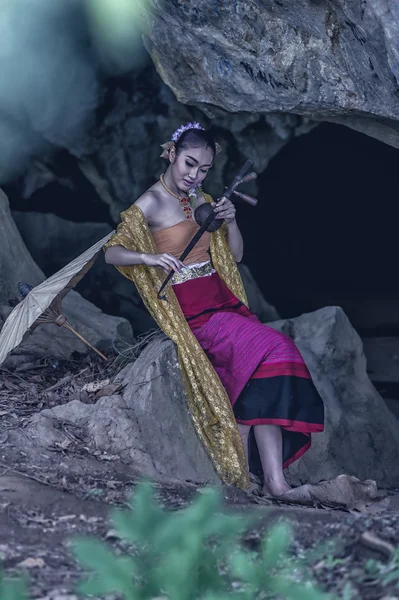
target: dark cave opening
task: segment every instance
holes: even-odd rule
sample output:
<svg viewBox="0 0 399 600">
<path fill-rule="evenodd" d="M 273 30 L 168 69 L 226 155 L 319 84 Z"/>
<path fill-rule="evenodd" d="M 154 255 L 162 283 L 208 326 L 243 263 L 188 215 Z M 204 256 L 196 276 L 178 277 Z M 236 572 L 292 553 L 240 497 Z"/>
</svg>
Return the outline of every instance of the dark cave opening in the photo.
<svg viewBox="0 0 399 600">
<path fill-rule="evenodd" d="M 244 262 L 248 264 L 266 299 L 276 306 L 282 317 L 291 317 L 329 305 L 341 305 L 360 334 L 394 335 L 399 333 L 399 279 L 395 274 L 398 251 L 397 245 L 398 227 L 396 218 L 397 190 L 399 186 L 398 151 L 372 138 L 343 126 L 323 123 L 307 134 L 292 140 L 273 158 L 268 167 L 259 177 L 259 204 L 255 209 L 239 204 L 238 217 L 245 242 Z"/>
</svg>

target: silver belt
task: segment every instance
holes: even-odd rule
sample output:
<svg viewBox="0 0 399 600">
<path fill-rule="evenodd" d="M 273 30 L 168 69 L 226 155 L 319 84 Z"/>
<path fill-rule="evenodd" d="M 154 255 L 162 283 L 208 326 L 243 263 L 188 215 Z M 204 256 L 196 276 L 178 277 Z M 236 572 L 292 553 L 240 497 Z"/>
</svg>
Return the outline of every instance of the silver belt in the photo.
<svg viewBox="0 0 399 600">
<path fill-rule="evenodd" d="M 210 275 L 216 271 L 212 266 L 210 262 L 204 263 L 206 264 L 195 266 L 187 266 L 183 268 L 181 272 L 175 272 L 171 280 L 172 285 L 178 284 L 193 279 L 205 276 Z"/>
</svg>

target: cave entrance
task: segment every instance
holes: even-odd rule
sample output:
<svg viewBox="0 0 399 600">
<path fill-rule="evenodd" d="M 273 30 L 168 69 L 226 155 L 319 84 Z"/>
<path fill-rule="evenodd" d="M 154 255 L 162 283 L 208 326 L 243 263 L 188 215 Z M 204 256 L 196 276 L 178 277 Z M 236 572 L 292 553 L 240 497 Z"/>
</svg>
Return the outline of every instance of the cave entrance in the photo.
<svg viewBox="0 0 399 600">
<path fill-rule="evenodd" d="M 399 275 L 396 270 L 399 256 L 397 211 L 396 207 L 399 200 L 399 151 L 372 138 L 342 126 L 323 123 L 307 134 L 294 139 L 274 158 L 259 179 L 260 199 L 255 219 L 253 209 L 241 205 L 238 214 L 246 245 L 244 260 L 254 275 L 266 299 L 275 305 L 282 317 L 291 317 L 329 305 L 341 305 L 360 335 L 399 335 Z"/>
</svg>

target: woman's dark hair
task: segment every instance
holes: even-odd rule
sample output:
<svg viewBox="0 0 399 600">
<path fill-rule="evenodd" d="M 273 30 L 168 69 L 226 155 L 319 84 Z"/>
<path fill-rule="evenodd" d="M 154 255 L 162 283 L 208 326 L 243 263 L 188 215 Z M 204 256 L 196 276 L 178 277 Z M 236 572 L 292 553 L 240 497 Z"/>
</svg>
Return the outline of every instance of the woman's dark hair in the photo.
<svg viewBox="0 0 399 600">
<path fill-rule="evenodd" d="M 183 133 L 175 144 L 176 154 L 177 155 L 183 150 L 194 147 L 201 147 L 210 148 L 215 156 L 216 148 L 215 141 L 208 131 L 204 130 L 196 129 L 189 129 Z"/>
</svg>

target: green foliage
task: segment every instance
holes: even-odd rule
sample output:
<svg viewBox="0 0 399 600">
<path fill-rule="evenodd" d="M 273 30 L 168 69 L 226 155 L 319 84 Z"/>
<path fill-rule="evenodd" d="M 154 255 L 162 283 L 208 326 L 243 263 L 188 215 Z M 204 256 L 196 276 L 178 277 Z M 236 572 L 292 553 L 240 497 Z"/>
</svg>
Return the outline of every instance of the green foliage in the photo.
<svg viewBox="0 0 399 600">
<path fill-rule="evenodd" d="M 12 579 L 12 580 L 4 578 L 0 572 L 0 600 L 26 600 L 26 588 L 25 583 L 23 579 Z"/>
<path fill-rule="evenodd" d="M 117 555 L 105 544 L 96 540 L 77 540 L 74 545 L 75 554 L 84 567 L 92 573 L 81 586 L 82 593 L 98 596 L 115 593 L 126 600 L 146 600 L 158 598 L 178 600 L 222 600 L 233 597 L 242 600 L 282 598 L 289 600 L 324 600 L 331 597 L 317 591 L 301 572 L 293 568 L 289 556 L 292 534 L 287 524 L 276 524 L 262 541 L 258 552 L 248 550 L 241 543 L 242 534 L 253 519 L 222 513 L 219 494 L 213 490 L 203 490 L 196 501 L 186 509 L 171 513 L 164 511 L 155 501 L 151 485 L 142 485 L 134 496 L 129 511 L 114 511 L 112 518 L 115 529 L 125 545 L 126 553 Z"/>
<path fill-rule="evenodd" d="M 373 581 L 378 581 L 383 588 L 390 586 L 394 586 L 399 589 L 399 549 L 398 547 L 388 562 L 382 562 L 375 559 L 370 559 L 366 562 L 364 570 L 364 578 Z"/>
</svg>

